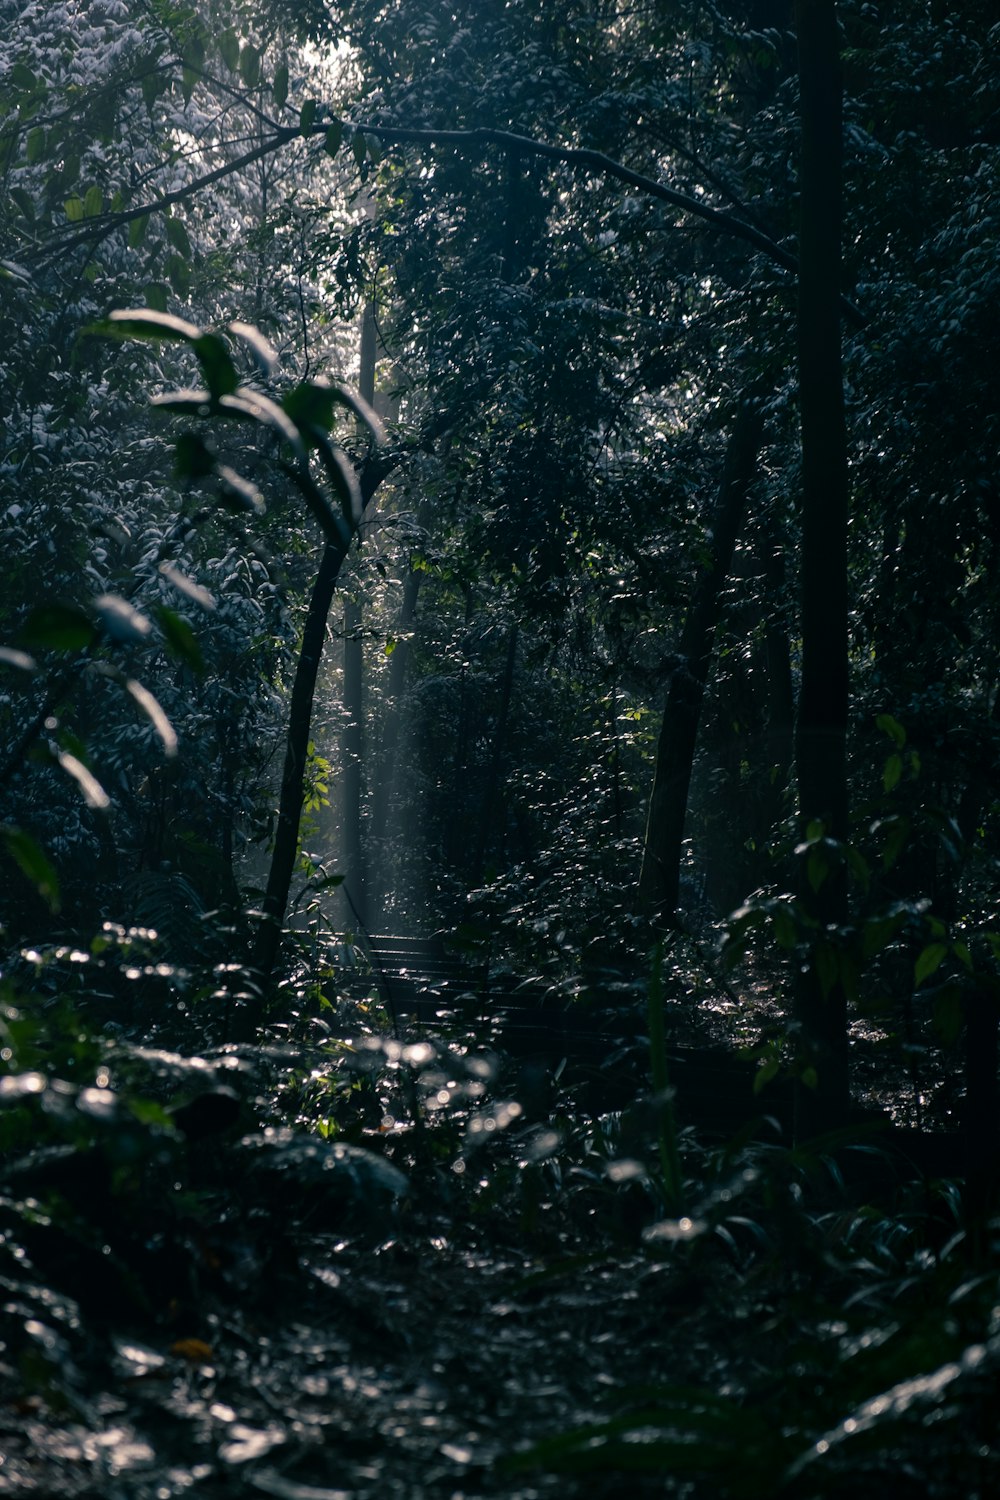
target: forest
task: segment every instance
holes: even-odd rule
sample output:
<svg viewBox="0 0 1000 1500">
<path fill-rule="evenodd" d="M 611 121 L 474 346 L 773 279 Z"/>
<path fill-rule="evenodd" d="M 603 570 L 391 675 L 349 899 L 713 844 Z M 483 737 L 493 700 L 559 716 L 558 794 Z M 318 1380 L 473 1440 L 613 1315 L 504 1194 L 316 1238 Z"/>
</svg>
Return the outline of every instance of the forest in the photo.
<svg viewBox="0 0 1000 1500">
<path fill-rule="evenodd" d="M 980 0 L 0 0 L 0 1494 L 124 1500 L 263 1495 L 295 1500 L 677 1497 L 681 1500 L 985 1500 L 1000 1493 L 1000 474 L 1000 22 Z"/>
</svg>

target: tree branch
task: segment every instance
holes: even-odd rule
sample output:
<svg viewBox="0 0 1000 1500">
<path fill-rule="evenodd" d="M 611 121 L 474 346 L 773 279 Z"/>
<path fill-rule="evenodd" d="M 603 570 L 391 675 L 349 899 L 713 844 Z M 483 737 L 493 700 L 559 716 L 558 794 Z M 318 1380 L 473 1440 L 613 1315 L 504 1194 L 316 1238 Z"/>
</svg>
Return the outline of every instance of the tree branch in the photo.
<svg viewBox="0 0 1000 1500">
<path fill-rule="evenodd" d="M 274 135 L 238 157 L 193 180 L 184 186 L 136 207 L 106 215 L 95 216 L 85 228 L 58 236 L 22 257 L 25 261 L 43 264 L 78 247 L 101 239 L 140 218 L 163 211 L 263 159 L 302 134 L 297 127 L 284 127 L 275 131 Z"/>
<path fill-rule="evenodd" d="M 574 167 L 585 167 L 632 187 L 648 197 L 667 204 L 712 226 L 718 231 L 744 241 L 797 278 L 799 271 L 799 259 L 753 224 L 735 214 L 714 207 L 631 168 L 595 149 L 556 145 L 500 129 L 480 128 L 465 130 L 396 127 L 373 121 L 355 122 L 341 121 L 341 128 L 377 137 L 389 145 L 422 145 L 491 146 Z M 304 134 L 299 127 L 277 127 L 272 135 L 249 151 L 193 181 L 142 206 L 95 218 L 91 226 L 49 242 L 24 258 L 42 263 L 78 246 L 99 239 L 141 217 L 167 209 L 264 158 Z M 841 311 L 858 328 L 866 322 L 860 310 L 848 298 L 841 296 Z M 322 138 L 335 121 L 330 117 L 311 125 L 305 137 Z"/>
<path fill-rule="evenodd" d="M 595 149 L 556 145 L 495 128 L 479 128 L 468 130 L 433 130 L 388 126 L 373 122 L 362 122 L 353 127 L 366 135 L 370 134 L 392 144 L 420 144 L 493 145 L 522 154 L 558 161 L 566 165 L 588 167 L 707 222 L 722 231 L 745 240 L 787 270 L 797 274 L 798 260 L 775 241 L 751 224 L 735 215 L 716 208 L 633 169 Z"/>
</svg>

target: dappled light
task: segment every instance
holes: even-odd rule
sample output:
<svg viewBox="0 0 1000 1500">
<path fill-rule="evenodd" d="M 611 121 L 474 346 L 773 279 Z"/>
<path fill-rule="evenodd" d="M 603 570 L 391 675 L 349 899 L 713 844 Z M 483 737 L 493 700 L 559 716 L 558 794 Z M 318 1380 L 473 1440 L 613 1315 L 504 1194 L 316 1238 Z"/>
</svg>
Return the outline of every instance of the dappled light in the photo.
<svg viewBox="0 0 1000 1500">
<path fill-rule="evenodd" d="M 848 0 L 628 6 L 619 0 L 351 0 L 70 0 L 0 3 L 0 409 L 0 1492 L 88 1500 L 387 1500 L 896 1500 L 988 1500 L 1000 1492 L 1000 980 L 997 408 L 1000 30 L 983 0 L 889 8 Z"/>
</svg>

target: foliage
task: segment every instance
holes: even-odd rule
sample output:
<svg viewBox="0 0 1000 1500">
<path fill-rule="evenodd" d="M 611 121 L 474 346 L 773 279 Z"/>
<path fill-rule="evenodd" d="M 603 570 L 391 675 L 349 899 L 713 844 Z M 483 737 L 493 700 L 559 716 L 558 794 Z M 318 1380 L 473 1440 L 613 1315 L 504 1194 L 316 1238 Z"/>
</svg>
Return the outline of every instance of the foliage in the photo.
<svg viewBox="0 0 1000 1500">
<path fill-rule="evenodd" d="M 410 1493 L 417 1473 L 448 1493 L 983 1494 L 997 1490 L 990 1421 L 996 1378 L 996 445 L 997 28 L 984 5 L 839 5 L 845 97 L 843 343 L 850 452 L 850 827 L 791 816 L 802 628 L 799 396 L 795 379 L 799 98 L 792 5 L 426 4 L 424 0 L 102 4 L 1 5 L 10 41 L 0 68 L 1 543 L 0 692 L 4 961 L 0 1096 L 0 1275 L 13 1330 L 0 1351 L 3 1381 L 67 1493 L 216 1491 Z M 316 604 L 317 526 L 342 563 L 362 665 L 358 821 L 377 917 L 403 932 L 448 929 L 489 979 L 489 1000 L 424 994 L 422 1030 L 394 1026 L 343 893 L 343 675 L 328 650 L 295 772 L 308 820 L 291 838 L 289 922 L 266 995 L 245 964 L 281 812 L 277 772 L 306 637 L 341 631 Z M 688 810 L 681 935 L 655 958 L 635 892 L 658 711 L 685 671 L 683 624 L 712 558 L 712 517 L 733 411 L 752 397 L 768 434 L 722 599 Z M 823 1001 L 846 994 L 858 1094 L 886 1114 L 833 1139 L 787 1144 L 782 1078 L 810 1090 L 822 1065 L 787 1018 L 794 975 L 811 965 Z M 353 317 L 375 336 L 374 400 L 389 434 L 378 458 L 356 425 Z M 558 1019 L 559 1056 L 520 1056 L 504 1011 L 524 1000 Z M 234 1026 L 271 1005 L 260 1047 L 234 1043 Z M 843 880 L 850 900 L 827 921 L 813 901 Z M 755 1054 L 748 1062 L 704 1048 L 736 1034 Z M 722 976 L 708 947 L 728 910 Z M 10 1427 L 16 1475 L 39 1482 Z M 686 1041 L 713 1082 L 705 1104 Z"/>
</svg>

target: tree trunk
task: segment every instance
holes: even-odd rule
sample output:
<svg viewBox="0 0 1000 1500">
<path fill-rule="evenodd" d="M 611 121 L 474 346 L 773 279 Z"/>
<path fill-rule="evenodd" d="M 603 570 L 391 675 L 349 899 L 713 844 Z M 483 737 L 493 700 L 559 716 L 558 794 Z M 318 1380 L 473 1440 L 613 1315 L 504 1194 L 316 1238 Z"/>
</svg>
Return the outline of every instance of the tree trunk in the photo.
<svg viewBox="0 0 1000 1500">
<path fill-rule="evenodd" d="M 820 823 L 825 835 L 844 842 L 849 834 L 846 748 L 849 701 L 847 555 L 848 483 L 840 319 L 842 189 L 842 90 L 835 0 L 797 0 L 801 129 L 798 351 L 802 465 L 802 662 L 796 745 L 799 814 L 803 833 Z M 799 977 L 796 1012 L 804 1059 L 815 1071 L 815 1086 L 799 1086 L 796 1129 L 800 1137 L 835 1128 L 846 1121 L 849 1099 L 847 1059 L 847 1009 L 844 985 L 820 971 L 815 955 Z M 847 920 L 847 868 L 834 860 L 818 891 L 803 879 L 800 897 L 805 911 L 822 930 L 839 927 Z"/>
<path fill-rule="evenodd" d="M 727 449 L 724 470 L 712 518 L 711 562 L 696 583 L 680 640 L 680 661 L 671 676 L 657 750 L 653 787 L 649 806 L 639 884 L 640 900 L 658 929 L 676 927 L 678 918 L 680 871 L 687 804 L 703 699 L 716 629 L 721 612 L 723 586 L 729 571 L 764 430 L 760 413 L 754 404 L 746 401 L 738 411 Z"/>
<path fill-rule="evenodd" d="M 364 930 L 368 927 L 367 881 L 363 828 L 364 766 L 364 689 L 363 610 L 358 598 L 345 599 L 343 618 L 342 700 L 345 720 L 341 741 L 341 830 L 344 888 L 353 917 Z M 359 394 L 370 406 L 374 406 L 377 347 L 377 331 L 373 304 L 369 301 L 365 306 L 362 317 L 359 364 Z"/>
<path fill-rule="evenodd" d="M 516 622 L 511 625 L 508 638 L 500 705 L 484 796 L 477 840 L 473 883 L 480 884 L 485 876 L 486 860 L 490 848 L 500 800 L 503 757 L 507 735 L 519 630 Z"/>
<path fill-rule="evenodd" d="M 766 517 L 762 528 L 759 553 L 767 611 L 764 623 L 764 659 L 767 694 L 766 758 L 769 777 L 762 810 L 762 834 L 772 837 L 785 812 L 785 800 L 794 765 L 795 698 L 793 681 L 784 543 L 777 522 L 771 517 Z"/>
<path fill-rule="evenodd" d="M 344 887 L 355 919 L 362 928 L 367 928 L 367 887 L 362 824 L 363 806 L 364 736 L 364 675 L 361 605 L 355 598 L 347 598 L 344 603 L 343 622 L 343 685 L 342 700 L 345 719 L 341 740 L 341 826 Z"/>
<path fill-rule="evenodd" d="M 998 1015 L 996 995 L 989 988 L 970 984 L 964 998 L 966 1025 L 966 1092 L 963 1123 L 965 1138 L 964 1148 L 969 1224 L 975 1234 L 982 1237 L 990 1212 L 995 1211 L 998 1194 L 998 1164 L 1000 1160 L 1000 1090 L 998 1086 Z"/>
<path fill-rule="evenodd" d="M 316 682 L 334 592 L 346 552 L 346 546 L 326 543 L 310 598 L 292 691 L 277 826 L 261 920 L 251 959 L 254 992 L 241 1012 L 237 1012 L 231 1034 L 233 1040 L 249 1040 L 260 1017 L 264 996 L 276 961 L 298 846 L 298 835 L 304 796 L 303 780 L 309 743 Z"/>
<path fill-rule="evenodd" d="M 387 878 L 392 863 L 389 857 L 388 841 L 393 832 L 392 807 L 403 718 L 403 700 L 406 684 L 406 671 L 409 652 L 409 633 L 414 623 L 420 587 L 425 574 L 409 567 L 404 582 L 397 628 L 396 642 L 389 661 L 388 681 L 372 822 L 371 850 L 376 869 L 377 890 L 372 902 L 380 918 L 384 915 L 388 893 Z"/>
</svg>

